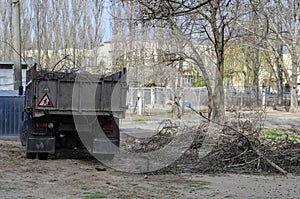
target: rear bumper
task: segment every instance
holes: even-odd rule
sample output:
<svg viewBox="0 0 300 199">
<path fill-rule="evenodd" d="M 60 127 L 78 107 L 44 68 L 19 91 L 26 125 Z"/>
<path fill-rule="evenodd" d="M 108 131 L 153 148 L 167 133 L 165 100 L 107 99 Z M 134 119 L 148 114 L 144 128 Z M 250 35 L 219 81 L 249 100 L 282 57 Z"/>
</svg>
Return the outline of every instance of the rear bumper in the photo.
<svg viewBox="0 0 300 199">
<path fill-rule="evenodd" d="M 27 152 L 40 152 L 55 153 L 55 138 L 53 137 L 29 137 L 27 141 L 27 145 L 26 146 Z"/>
</svg>

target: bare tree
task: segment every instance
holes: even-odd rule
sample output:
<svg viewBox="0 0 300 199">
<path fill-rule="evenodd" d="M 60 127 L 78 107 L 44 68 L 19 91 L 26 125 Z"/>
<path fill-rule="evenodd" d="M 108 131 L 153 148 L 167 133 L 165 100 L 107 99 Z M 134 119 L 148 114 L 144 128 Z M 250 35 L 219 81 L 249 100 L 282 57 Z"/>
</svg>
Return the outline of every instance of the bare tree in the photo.
<svg viewBox="0 0 300 199">
<path fill-rule="evenodd" d="M 278 70 L 283 72 L 290 89 L 290 96 L 291 102 L 289 112 L 296 112 L 298 108 L 297 89 L 297 81 L 299 66 L 298 50 L 299 46 L 300 38 L 300 19 L 299 21 L 300 6 L 299 1 L 295 0 L 281 1 L 279 0 L 269 1 L 266 5 L 261 6 L 262 10 L 269 19 L 270 35 L 267 39 L 267 43 L 273 50 L 273 52 L 281 68 Z M 289 69 L 288 63 L 282 61 L 282 50 L 279 50 L 283 47 L 284 51 L 288 52 L 291 61 Z M 277 24 L 280 23 L 280 25 Z"/>
<path fill-rule="evenodd" d="M 0 57 L 4 60 L 10 60 L 12 59 L 11 55 L 12 55 L 13 50 L 11 47 L 12 41 L 11 43 L 12 35 L 12 11 L 10 8 L 10 2 L 6 1 L 1 1 L 1 8 L 5 8 L 3 9 L 1 9 L 0 14 L 1 19 L 0 23 L 0 27 L 1 33 L 0 37 L 1 43 L 0 41 L 1 50 L 0 55 L 3 55 Z"/>
<path fill-rule="evenodd" d="M 223 78 L 224 64 L 224 53 L 226 43 L 231 39 L 235 24 L 238 14 L 239 4 L 228 1 L 211 0 L 205 1 L 175 1 L 171 0 L 165 1 L 158 1 L 152 2 L 141 0 L 136 0 L 135 2 L 140 6 L 139 13 L 136 17 L 136 22 L 146 24 L 153 27 L 163 27 L 168 29 L 177 31 L 181 35 L 187 39 L 186 43 L 193 52 L 193 56 L 189 56 L 183 53 L 178 53 L 180 59 L 191 59 L 196 63 L 202 72 L 206 81 L 206 85 L 208 89 L 209 97 L 209 108 L 211 112 L 211 119 L 218 122 L 222 122 L 225 113 L 224 100 Z M 209 67 L 203 65 L 203 57 L 199 49 L 200 44 L 203 43 L 208 46 L 211 46 L 215 53 L 215 65 Z M 210 74 L 214 74 L 214 78 L 212 79 Z"/>
<path fill-rule="evenodd" d="M 252 87 L 251 91 L 255 94 L 256 99 L 252 105 L 257 106 L 259 105 L 260 87 L 262 86 L 260 80 L 260 75 L 265 67 L 263 67 L 264 55 L 265 50 L 263 44 L 264 39 L 268 33 L 266 17 L 258 12 L 257 11 L 257 7 L 260 5 L 255 2 L 249 1 L 249 3 L 245 0 L 244 12 L 244 16 L 238 20 L 239 27 L 238 40 L 234 43 L 240 47 L 243 55 L 243 60 L 239 60 L 245 65 L 246 69 L 244 72 L 244 78 L 248 81 L 244 84 L 247 86 L 251 85 Z"/>
</svg>

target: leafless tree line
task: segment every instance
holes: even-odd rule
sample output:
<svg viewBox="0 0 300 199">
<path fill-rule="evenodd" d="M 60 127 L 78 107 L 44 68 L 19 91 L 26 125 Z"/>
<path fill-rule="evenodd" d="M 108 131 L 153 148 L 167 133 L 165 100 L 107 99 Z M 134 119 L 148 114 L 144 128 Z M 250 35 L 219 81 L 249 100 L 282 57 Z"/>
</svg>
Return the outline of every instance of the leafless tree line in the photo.
<svg viewBox="0 0 300 199">
<path fill-rule="evenodd" d="M 59 1 L 51 0 L 47 1 L 37 0 L 20 0 L 20 15 L 21 21 L 22 55 L 24 60 L 39 62 L 44 67 L 52 67 L 58 61 L 67 55 L 69 55 L 67 64 L 80 66 L 85 65 L 87 55 L 84 50 L 92 49 L 101 44 L 104 32 L 103 29 L 104 28 L 102 19 L 103 13 L 104 0 L 63 0 Z M 12 30 L 12 15 L 10 1 L 6 0 L 0 0 L 0 11 L 0 40 L 0 60 L 11 60 L 12 50 L 11 41 L 13 33 Z"/>
</svg>

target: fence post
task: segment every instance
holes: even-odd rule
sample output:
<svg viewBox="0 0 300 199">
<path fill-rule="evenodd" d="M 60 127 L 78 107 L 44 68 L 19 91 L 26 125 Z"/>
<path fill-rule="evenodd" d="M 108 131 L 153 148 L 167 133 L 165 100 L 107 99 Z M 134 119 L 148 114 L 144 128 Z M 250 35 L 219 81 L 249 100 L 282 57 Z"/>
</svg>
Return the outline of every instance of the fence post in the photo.
<svg viewBox="0 0 300 199">
<path fill-rule="evenodd" d="M 150 93 L 151 97 L 151 103 L 152 107 L 154 107 L 155 101 L 155 88 L 153 87 L 151 87 L 151 95 Z"/>
<path fill-rule="evenodd" d="M 242 109 L 243 105 L 243 91 L 240 91 L 240 111 Z"/>
<path fill-rule="evenodd" d="M 265 89 L 266 87 L 264 83 L 262 85 L 262 107 L 265 107 L 266 103 L 265 104 L 266 100 L 266 93 Z"/>
<path fill-rule="evenodd" d="M 139 87 L 138 91 L 137 102 L 137 113 L 138 115 L 142 115 L 143 113 L 143 109 L 142 111 L 143 107 L 143 97 L 141 93 L 141 89 Z"/>
</svg>

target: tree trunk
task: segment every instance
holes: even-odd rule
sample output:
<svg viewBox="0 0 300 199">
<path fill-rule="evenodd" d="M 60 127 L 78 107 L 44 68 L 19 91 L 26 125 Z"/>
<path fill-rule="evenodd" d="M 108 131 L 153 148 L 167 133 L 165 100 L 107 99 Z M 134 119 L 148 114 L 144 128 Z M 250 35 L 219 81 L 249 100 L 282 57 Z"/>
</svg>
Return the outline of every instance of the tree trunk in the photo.
<svg viewBox="0 0 300 199">
<path fill-rule="evenodd" d="M 254 92 L 256 96 L 256 100 L 255 105 L 258 106 L 259 104 L 260 99 L 259 98 L 260 94 L 259 89 L 259 74 L 260 70 L 259 55 L 259 50 L 255 50 L 254 54 L 253 69 L 254 69 L 253 72 L 253 80 Z"/>
<path fill-rule="evenodd" d="M 289 112 L 293 113 L 297 112 L 298 108 L 298 98 L 297 94 L 296 90 L 297 92 L 297 87 L 293 87 L 295 86 L 291 87 L 290 88 L 291 101 L 290 105 Z"/>
<path fill-rule="evenodd" d="M 172 107 L 172 119 L 176 120 L 180 119 L 181 113 L 180 115 L 180 110 L 179 99 L 176 95 L 174 98 L 174 103 Z"/>
<path fill-rule="evenodd" d="M 217 71 L 216 74 L 216 76 L 218 76 L 215 81 L 215 88 L 213 93 L 212 102 L 213 103 L 212 110 L 211 120 L 219 124 L 223 124 L 224 120 L 225 112 L 224 93 L 223 81 L 221 77 L 221 75 L 219 71 Z"/>
<path fill-rule="evenodd" d="M 281 35 L 277 35 L 277 39 L 279 42 L 278 47 L 277 45 L 277 50 L 278 56 L 276 57 L 277 67 L 278 81 L 277 79 L 278 87 L 278 94 L 277 103 L 280 107 L 283 103 L 283 74 L 282 67 L 283 59 L 283 44 L 282 40 L 280 40 Z M 282 21 L 278 20 L 277 25 L 279 32 L 279 34 L 282 34 Z"/>
<path fill-rule="evenodd" d="M 298 60 L 298 56 L 296 50 L 296 48 L 293 48 L 291 53 L 292 65 L 292 71 L 291 80 L 289 84 L 290 88 L 290 93 L 291 97 L 290 98 L 291 100 L 289 112 L 293 113 L 297 111 L 298 109 L 298 104 L 297 87 L 297 76 Z"/>
<path fill-rule="evenodd" d="M 277 100 L 277 105 L 282 106 L 283 102 L 283 76 L 281 68 L 279 61 L 278 62 L 277 70 L 278 74 L 278 81 L 277 79 L 278 90 L 277 97 L 278 95 Z"/>
</svg>

